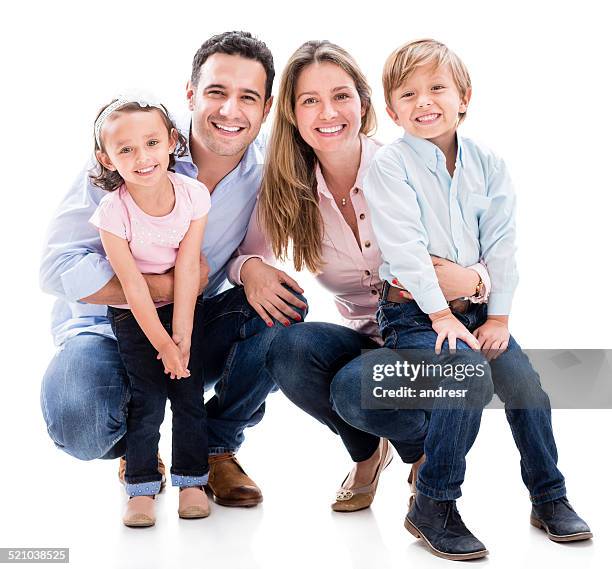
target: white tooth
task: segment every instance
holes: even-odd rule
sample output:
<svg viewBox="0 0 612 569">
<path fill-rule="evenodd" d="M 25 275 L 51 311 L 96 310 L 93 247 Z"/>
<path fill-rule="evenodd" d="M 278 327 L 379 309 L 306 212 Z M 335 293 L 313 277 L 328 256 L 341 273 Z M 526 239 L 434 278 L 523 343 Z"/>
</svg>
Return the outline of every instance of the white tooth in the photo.
<svg viewBox="0 0 612 569">
<path fill-rule="evenodd" d="M 234 127 L 224 126 L 219 124 L 215 125 L 220 129 L 221 129 L 228 132 L 236 132 L 241 129 L 239 128 L 241 127 Z"/>
<path fill-rule="evenodd" d="M 153 170 L 154 168 L 154 166 L 153 166 L 140 170 L 137 171 L 140 173 L 147 173 Z"/>
<path fill-rule="evenodd" d="M 331 127 L 320 127 L 318 130 L 323 133 L 334 133 L 340 131 L 342 128 L 341 124 L 337 126 Z"/>
</svg>

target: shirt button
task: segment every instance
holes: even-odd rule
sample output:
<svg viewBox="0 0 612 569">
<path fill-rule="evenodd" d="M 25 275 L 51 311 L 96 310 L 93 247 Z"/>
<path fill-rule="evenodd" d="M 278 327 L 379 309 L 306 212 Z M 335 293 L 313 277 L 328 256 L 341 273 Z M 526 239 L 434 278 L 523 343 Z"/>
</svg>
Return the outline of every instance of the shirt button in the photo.
<svg viewBox="0 0 612 569">
<path fill-rule="evenodd" d="M 359 220 L 364 220 L 366 216 L 365 215 L 364 213 L 361 213 L 359 217 L 361 219 Z"/>
<path fill-rule="evenodd" d="M 370 241 L 366 241 L 364 244 L 365 247 L 368 248 L 369 248 L 371 244 Z"/>
<path fill-rule="evenodd" d="M 359 189 L 357 188 L 356 187 L 353 191 L 354 194 L 358 194 L 359 193 Z"/>
<path fill-rule="evenodd" d="M 378 291 L 374 289 L 372 289 L 371 292 L 373 295 L 377 295 L 378 293 Z"/>
<path fill-rule="evenodd" d="M 366 276 L 370 276 L 371 274 L 372 273 L 368 270 L 365 270 L 364 272 Z"/>
</svg>

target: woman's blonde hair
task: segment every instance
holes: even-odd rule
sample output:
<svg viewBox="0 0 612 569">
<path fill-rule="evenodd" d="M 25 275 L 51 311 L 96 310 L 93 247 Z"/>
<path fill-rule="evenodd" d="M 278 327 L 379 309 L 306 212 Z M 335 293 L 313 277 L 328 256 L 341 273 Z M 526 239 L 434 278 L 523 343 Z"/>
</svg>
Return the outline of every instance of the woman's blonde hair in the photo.
<svg viewBox="0 0 612 569">
<path fill-rule="evenodd" d="M 433 64 L 437 68 L 444 65 L 448 65 L 452 76 L 461 98 L 463 98 L 471 87 L 471 80 L 467 68 L 461 59 L 443 43 L 432 39 L 424 39 L 409 42 L 397 48 L 386 60 L 383 71 L 383 87 L 386 104 L 392 108 L 391 97 L 392 92 L 402 86 L 408 77 L 414 72 L 416 68 Z M 459 124 L 463 121 L 466 113 L 459 113 Z"/>
<path fill-rule="evenodd" d="M 297 271 L 306 268 L 313 272 L 319 271 L 322 265 L 322 251 L 323 221 L 320 213 L 316 178 L 315 173 L 317 161 L 314 151 L 302 138 L 298 130 L 295 115 L 295 89 L 299 75 L 307 66 L 316 63 L 332 63 L 344 70 L 354 81 L 364 112 L 361 122 L 360 132 L 369 135 L 375 130 L 376 120 L 371 101 L 371 91 L 365 77 L 352 57 L 343 49 L 328 41 L 307 41 L 296 50 L 289 60 L 282 74 L 279 91 L 276 101 L 277 108 L 268 148 L 258 207 L 259 222 L 270 241 L 274 255 L 282 261 L 287 258 L 291 241 L 294 265 Z"/>
</svg>

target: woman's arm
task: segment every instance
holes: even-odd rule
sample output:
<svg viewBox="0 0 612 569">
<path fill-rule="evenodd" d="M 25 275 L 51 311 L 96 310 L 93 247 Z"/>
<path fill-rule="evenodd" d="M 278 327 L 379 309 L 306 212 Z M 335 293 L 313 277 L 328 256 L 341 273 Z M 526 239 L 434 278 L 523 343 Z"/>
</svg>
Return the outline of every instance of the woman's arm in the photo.
<svg viewBox="0 0 612 569">
<path fill-rule="evenodd" d="M 174 269 L 174 287 L 173 334 L 172 338 L 180 348 L 183 359 L 183 366 L 187 366 L 189 359 L 194 312 L 196 299 L 199 292 L 200 278 L 200 262 L 202 241 L 207 220 L 207 215 L 196 220 L 192 220 L 188 229 L 180 244 Z"/>
<path fill-rule="evenodd" d="M 137 322 L 153 346 L 160 354 L 167 371 L 173 376 L 184 377 L 188 375 L 181 364 L 180 355 L 178 348 L 164 328 L 160 321 L 146 282 L 138 268 L 126 240 L 104 230 L 100 230 L 101 240 L 110 263 L 120 282 L 128 304 Z"/>
</svg>

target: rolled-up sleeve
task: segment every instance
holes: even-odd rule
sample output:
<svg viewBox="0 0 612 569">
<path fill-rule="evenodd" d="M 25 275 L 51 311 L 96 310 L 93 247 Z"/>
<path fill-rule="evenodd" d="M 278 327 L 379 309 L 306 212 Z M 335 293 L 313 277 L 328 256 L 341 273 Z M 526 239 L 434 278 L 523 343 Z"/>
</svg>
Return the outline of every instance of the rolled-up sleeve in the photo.
<svg viewBox="0 0 612 569">
<path fill-rule="evenodd" d="M 90 162 L 83 169 L 59 206 L 49 226 L 43 250 L 39 274 L 40 285 L 43 291 L 71 302 L 77 301 L 99 291 L 115 274 L 106 258 L 101 242 L 98 230 L 89 221 L 104 193 L 90 182 L 88 174 L 94 163 Z"/>
<path fill-rule="evenodd" d="M 512 183 L 504 162 L 500 159 L 496 159 L 492 165 L 488 175 L 487 184 L 487 195 L 491 200 L 491 204 L 481 216 L 479 220 L 481 255 L 491 278 L 491 286 L 488 302 L 488 313 L 492 315 L 506 315 L 510 313 L 513 298 L 518 282 L 518 274 L 515 257 L 516 247 L 516 228 L 515 217 L 516 201 Z"/>
<path fill-rule="evenodd" d="M 416 194 L 409 184 L 404 166 L 400 158 L 387 147 L 378 152 L 364 180 L 364 192 L 370 208 L 372 224 L 384 261 L 388 264 L 390 273 L 395 277 L 410 291 L 421 310 L 429 314 L 446 309 L 448 305 L 440 288 L 428 250 L 428 240 L 427 233 L 421 221 L 421 213 Z"/>
</svg>

